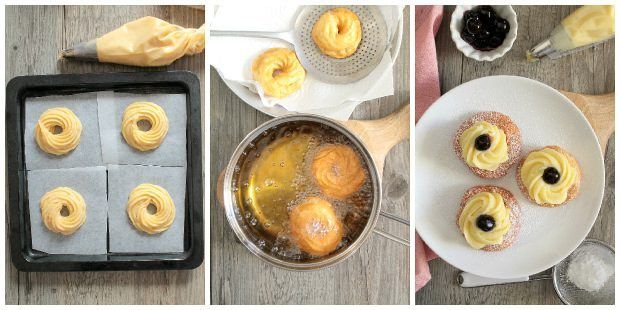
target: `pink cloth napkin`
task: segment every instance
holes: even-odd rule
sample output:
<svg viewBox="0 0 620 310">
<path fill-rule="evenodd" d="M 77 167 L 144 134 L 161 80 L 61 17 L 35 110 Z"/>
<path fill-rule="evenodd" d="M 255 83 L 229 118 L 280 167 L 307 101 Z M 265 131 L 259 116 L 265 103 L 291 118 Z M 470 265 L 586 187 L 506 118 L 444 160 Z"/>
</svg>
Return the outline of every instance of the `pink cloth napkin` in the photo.
<svg viewBox="0 0 620 310">
<path fill-rule="evenodd" d="M 435 40 L 435 36 L 441 23 L 443 12 L 442 6 L 416 6 L 415 9 L 416 18 L 415 23 L 415 42 L 416 46 L 415 65 L 415 101 L 416 113 L 415 118 L 416 122 L 433 102 L 440 97 L 439 79 Z"/>
<path fill-rule="evenodd" d="M 443 12 L 442 6 L 415 6 L 415 41 L 416 45 L 415 66 L 415 121 L 417 122 L 422 115 L 434 101 L 440 97 L 439 77 L 435 41 L 435 36 L 441 23 Z M 438 257 L 422 240 L 416 232 L 415 237 L 415 290 L 417 291 L 425 285 L 431 278 L 428 261 Z"/>
</svg>

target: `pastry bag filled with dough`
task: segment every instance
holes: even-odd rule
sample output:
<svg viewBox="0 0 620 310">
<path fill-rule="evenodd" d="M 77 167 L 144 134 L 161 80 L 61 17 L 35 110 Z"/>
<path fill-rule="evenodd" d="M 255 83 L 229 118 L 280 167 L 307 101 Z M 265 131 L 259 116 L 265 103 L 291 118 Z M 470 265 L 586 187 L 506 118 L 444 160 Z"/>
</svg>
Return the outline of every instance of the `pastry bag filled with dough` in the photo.
<svg viewBox="0 0 620 310">
<path fill-rule="evenodd" d="M 168 65 L 185 55 L 191 55 L 202 52 L 205 46 L 205 36 L 204 25 L 198 29 L 181 27 L 151 16 L 147 16 L 125 24 L 118 28 L 96 39 L 72 47 L 61 52 L 61 58 L 75 58 L 96 60 L 102 62 L 114 63 L 144 67 Z"/>
</svg>

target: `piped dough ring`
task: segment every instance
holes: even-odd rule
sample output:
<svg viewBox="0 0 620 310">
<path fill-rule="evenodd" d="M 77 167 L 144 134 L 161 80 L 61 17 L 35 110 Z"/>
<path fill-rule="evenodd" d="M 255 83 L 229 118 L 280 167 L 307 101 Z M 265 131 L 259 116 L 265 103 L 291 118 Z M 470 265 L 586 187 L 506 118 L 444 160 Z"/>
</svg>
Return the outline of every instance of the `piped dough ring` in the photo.
<svg viewBox="0 0 620 310">
<path fill-rule="evenodd" d="M 360 21 L 357 15 L 347 8 L 337 8 L 328 11 L 322 14 L 314 25 L 311 34 L 314 41 L 321 51 L 327 55 L 336 58 L 345 58 L 355 53 L 361 41 L 362 35 L 362 29 Z"/>
<path fill-rule="evenodd" d="M 166 136 L 169 127 L 167 115 L 163 109 L 157 104 L 150 102 L 134 102 L 126 107 L 123 114 L 122 123 L 122 134 L 127 143 L 132 147 L 141 151 L 146 151 L 155 149 L 159 147 Z M 139 121 L 147 121 L 151 126 L 150 130 L 145 131 L 141 130 L 138 126 Z"/>
<path fill-rule="evenodd" d="M 343 230 L 342 223 L 337 216 L 333 207 L 328 201 L 317 197 L 308 197 L 291 211 L 289 224 L 293 238 L 302 251 L 315 256 L 323 256 L 328 254 L 335 250 L 339 245 L 343 235 Z"/>
<path fill-rule="evenodd" d="M 46 153 L 57 155 L 63 155 L 68 153 L 76 148 L 80 141 L 82 129 L 82 125 L 79 119 L 69 108 L 59 107 L 46 110 L 40 117 L 35 128 L 35 139 L 39 147 Z M 61 129 L 59 133 L 55 133 L 57 128 Z"/>
<path fill-rule="evenodd" d="M 58 187 L 44 194 L 40 201 L 41 216 L 44 224 L 50 231 L 64 235 L 71 235 L 76 231 L 84 224 L 86 217 L 86 206 L 83 197 L 77 192 L 67 187 Z M 68 216 L 63 216 L 61 213 L 64 206 L 68 212 Z"/>
<path fill-rule="evenodd" d="M 146 183 L 139 185 L 131 191 L 127 204 L 127 214 L 134 227 L 139 230 L 148 234 L 154 234 L 162 232 L 168 229 L 173 223 L 175 216 L 175 206 L 169 193 L 163 188 L 157 185 Z M 149 213 L 147 209 L 149 205 L 153 205 L 156 210 L 154 214 Z"/>
<path fill-rule="evenodd" d="M 329 197 L 344 200 L 360 189 L 366 178 L 365 172 L 358 154 L 349 146 L 341 144 L 329 144 L 322 147 L 315 155 L 311 167 L 311 171 L 314 178 L 322 192 Z"/>
<path fill-rule="evenodd" d="M 305 79 L 306 72 L 300 63 L 295 53 L 291 50 L 287 48 L 271 48 L 255 58 L 252 64 L 252 72 L 254 80 L 261 86 L 265 95 L 278 98 L 282 98 L 286 97 L 300 89 Z"/>
</svg>

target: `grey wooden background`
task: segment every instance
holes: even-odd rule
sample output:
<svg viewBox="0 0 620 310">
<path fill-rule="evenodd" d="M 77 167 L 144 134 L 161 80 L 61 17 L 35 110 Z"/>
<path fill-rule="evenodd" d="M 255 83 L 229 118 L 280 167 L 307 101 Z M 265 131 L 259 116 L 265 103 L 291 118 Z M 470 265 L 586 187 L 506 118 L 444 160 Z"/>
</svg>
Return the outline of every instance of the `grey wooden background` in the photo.
<svg viewBox="0 0 620 310">
<path fill-rule="evenodd" d="M 6 31 L 6 68 L 5 77 L 7 82 L 15 76 L 45 74 L 126 71 L 190 70 L 200 78 L 202 95 L 204 94 L 205 54 L 180 59 L 169 67 L 151 68 L 147 69 L 118 65 L 77 62 L 57 62 L 57 56 L 60 50 L 80 42 L 95 38 L 131 20 L 150 15 L 187 27 L 198 27 L 204 23 L 204 11 L 178 6 L 174 7 L 146 6 L 7 6 L 5 19 Z M 6 304 L 205 304 L 204 265 L 194 270 L 182 271 L 91 272 L 59 273 L 32 273 L 18 272 L 11 263 L 7 235 L 5 272 Z"/>
<path fill-rule="evenodd" d="M 492 62 L 480 62 L 464 57 L 456 48 L 450 36 L 449 24 L 453 7 L 444 7 L 444 17 L 436 38 L 441 89 L 442 94 L 465 82 L 485 76 L 506 74 L 522 76 L 535 79 L 558 89 L 587 94 L 601 94 L 614 92 L 614 41 L 554 61 L 548 60 L 532 64 L 525 62 L 525 51 L 546 37 L 561 20 L 577 7 L 571 6 L 514 6 L 518 19 L 518 36 L 512 49 L 503 57 Z M 556 295 L 551 281 L 545 281 L 466 289 L 460 288 L 456 283 L 457 269 L 437 258 L 430 263 L 432 280 L 415 294 L 415 304 L 562 304 Z M 614 246 L 615 152 L 614 136 L 612 135 L 605 153 L 606 185 L 603 203 L 598 218 L 588 237 L 601 240 Z"/>
<path fill-rule="evenodd" d="M 325 270 L 308 272 L 293 272 L 276 268 L 263 262 L 252 254 L 241 244 L 235 241 L 235 236 L 228 224 L 222 209 L 212 194 L 211 199 L 211 303 L 216 304 L 408 304 L 410 276 L 409 259 L 409 248 L 375 235 L 371 236 L 358 252 L 342 263 Z M 218 175 L 224 168 L 238 143 L 253 129 L 270 118 L 241 101 L 223 82 L 213 67 L 211 73 L 211 185 L 214 193 Z M 409 102 L 410 91 L 409 24 L 409 8 L 404 13 L 405 30 L 399 56 L 394 67 L 395 95 L 366 102 L 357 107 L 352 118 L 357 119 L 375 119 L 386 116 Z M 405 218 L 409 218 L 409 140 L 394 147 L 387 159 L 384 172 L 382 208 Z M 401 236 L 408 236 L 409 229 L 399 224 L 394 224 L 380 219 L 377 227 Z"/>
</svg>

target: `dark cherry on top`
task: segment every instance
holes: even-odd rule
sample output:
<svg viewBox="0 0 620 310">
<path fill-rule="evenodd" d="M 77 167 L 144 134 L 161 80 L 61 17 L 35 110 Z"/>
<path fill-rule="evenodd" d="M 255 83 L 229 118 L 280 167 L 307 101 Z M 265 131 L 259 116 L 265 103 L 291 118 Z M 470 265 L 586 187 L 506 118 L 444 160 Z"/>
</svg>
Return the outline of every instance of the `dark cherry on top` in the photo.
<svg viewBox="0 0 620 310">
<path fill-rule="evenodd" d="M 488 134 L 484 134 L 479 136 L 475 139 L 475 148 L 480 151 L 484 151 L 489 149 L 491 145 L 491 140 L 489 135 Z"/>
<path fill-rule="evenodd" d="M 556 168 L 552 167 L 549 167 L 544 170 L 543 175 L 543 180 L 548 184 L 556 184 L 559 180 L 561 176 L 559 172 Z"/>
<path fill-rule="evenodd" d="M 485 214 L 481 214 L 476 220 L 476 226 L 483 231 L 487 232 L 492 230 L 494 228 L 495 224 L 495 220 L 492 216 Z"/>
</svg>

